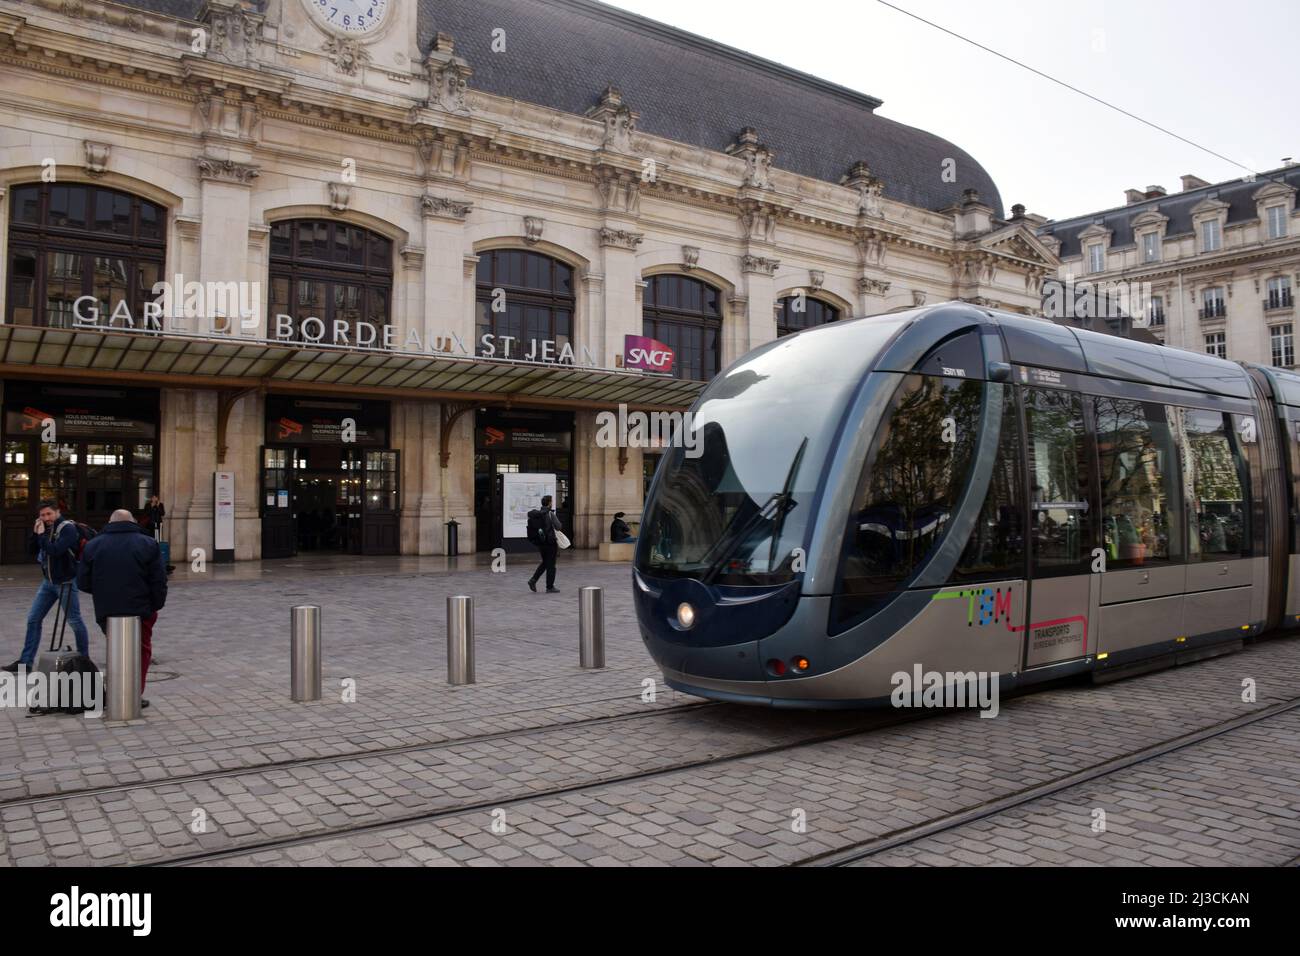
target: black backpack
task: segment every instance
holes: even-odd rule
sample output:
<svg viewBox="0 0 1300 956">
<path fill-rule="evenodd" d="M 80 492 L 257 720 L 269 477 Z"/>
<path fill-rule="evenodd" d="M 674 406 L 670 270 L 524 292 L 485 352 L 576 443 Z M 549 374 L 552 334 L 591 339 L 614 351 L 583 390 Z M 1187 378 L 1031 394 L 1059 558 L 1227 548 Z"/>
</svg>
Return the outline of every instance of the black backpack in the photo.
<svg viewBox="0 0 1300 956">
<path fill-rule="evenodd" d="M 527 535 L 529 540 L 536 545 L 544 545 L 546 541 L 546 514 L 538 510 L 529 511 L 527 527 Z"/>
<path fill-rule="evenodd" d="M 73 560 L 80 561 L 86 545 L 89 541 L 96 536 L 97 532 L 87 524 L 69 519 L 65 519 L 56 526 L 54 534 L 56 538 L 61 531 L 64 524 L 70 522 L 74 524 L 78 534 L 78 541 Z"/>
</svg>

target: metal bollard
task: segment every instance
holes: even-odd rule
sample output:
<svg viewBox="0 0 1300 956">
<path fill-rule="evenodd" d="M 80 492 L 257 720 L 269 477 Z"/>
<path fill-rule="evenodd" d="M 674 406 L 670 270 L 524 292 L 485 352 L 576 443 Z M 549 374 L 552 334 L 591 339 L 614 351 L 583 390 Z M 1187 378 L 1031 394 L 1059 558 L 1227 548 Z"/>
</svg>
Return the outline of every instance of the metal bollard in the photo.
<svg viewBox="0 0 1300 956">
<path fill-rule="evenodd" d="M 580 664 L 583 669 L 599 669 L 605 667 L 604 636 L 603 594 L 602 588 L 594 586 L 580 587 L 579 594 Z"/>
<path fill-rule="evenodd" d="M 313 605 L 302 605 L 291 608 L 291 699 L 295 702 L 314 701 L 322 698 L 321 607 Z"/>
<path fill-rule="evenodd" d="M 472 597 L 460 595 L 447 597 L 447 645 L 448 683 L 455 685 L 471 684 L 475 682 L 474 638 L 474 621 Z"/>
<path fill-rule="evenodd" d="M 113 721 L 137 720 L 142 717 L 141 698 L 141 622 L 139 617 L 111 617 L 108 622 L 107 643 L 107 661 L 104 693 L 106 697 L 104 709 L 106 719 Z"/>
</svg>

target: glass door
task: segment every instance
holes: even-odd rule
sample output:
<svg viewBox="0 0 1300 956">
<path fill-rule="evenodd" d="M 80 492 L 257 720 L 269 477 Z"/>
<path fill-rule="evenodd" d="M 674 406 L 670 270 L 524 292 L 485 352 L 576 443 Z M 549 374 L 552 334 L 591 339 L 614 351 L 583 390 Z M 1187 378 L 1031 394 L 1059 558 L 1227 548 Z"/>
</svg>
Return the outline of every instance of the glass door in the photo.
<svg viewBox="0 0 1300 956">
<path fill-rule="evenodd" d="M 385 449 L 364 451 L 364 496 L 361 525 L 363 554 L 399 554 L 400 457 L 398 451 Z"/>
<path fill-rule="evenodd" d="M 293 453 L 291 449 L 264 447 L 262 451 L 261 497 L 262 521 L 262 555 L 263 559 L 291 557 L 296 553 L 296 532 L 291 501 L 291 493 L 293 470 Z"/>
</svg>

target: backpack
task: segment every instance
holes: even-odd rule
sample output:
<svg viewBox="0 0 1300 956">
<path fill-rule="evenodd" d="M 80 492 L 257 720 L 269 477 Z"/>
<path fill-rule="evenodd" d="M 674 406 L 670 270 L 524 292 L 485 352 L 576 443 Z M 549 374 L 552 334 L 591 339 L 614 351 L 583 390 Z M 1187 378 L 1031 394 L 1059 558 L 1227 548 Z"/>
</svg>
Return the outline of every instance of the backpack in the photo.
<svg viewBox="0 0 1300 956">
<path fill-rule="evenodd" d="M 545 514 L 537 509 L 528 513 L 527 534 L 529 541 L 536 545 L 544 545 L 546 541 L 546 527 Z"/>
<path fill-rule="evenodd" d="M 66 523 L 73 523 L 78 533 L 78 541 L 73 556 L 75 561 L 80 561 L 87 542 L 96 536 L 97 532 L 87 524 L 69 519 L 65 519 L 56 525 L 54 537 L 58 537 Z"/>
</svg>

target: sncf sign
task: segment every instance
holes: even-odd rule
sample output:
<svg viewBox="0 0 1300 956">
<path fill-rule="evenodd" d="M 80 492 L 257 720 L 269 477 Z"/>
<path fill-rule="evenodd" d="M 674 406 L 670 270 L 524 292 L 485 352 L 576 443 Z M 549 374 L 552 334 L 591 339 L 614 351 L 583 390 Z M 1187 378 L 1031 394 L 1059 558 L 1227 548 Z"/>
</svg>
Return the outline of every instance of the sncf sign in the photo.
<svg viewBox="0 0 1300 956">
<path fill-rule="evenodd" d="M 636 335 L 625 335 L 624 352 L 624 367 L 640 369 L 657 372 L 671 372 L 673 368 L 674 353 L 667 345 L 648 337 Z"/>
</svg>

